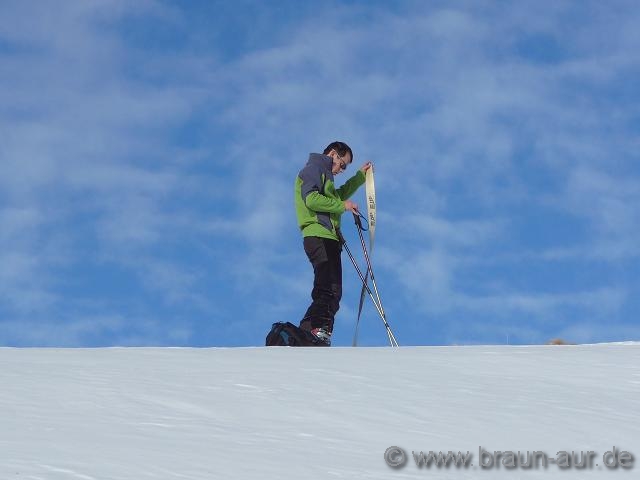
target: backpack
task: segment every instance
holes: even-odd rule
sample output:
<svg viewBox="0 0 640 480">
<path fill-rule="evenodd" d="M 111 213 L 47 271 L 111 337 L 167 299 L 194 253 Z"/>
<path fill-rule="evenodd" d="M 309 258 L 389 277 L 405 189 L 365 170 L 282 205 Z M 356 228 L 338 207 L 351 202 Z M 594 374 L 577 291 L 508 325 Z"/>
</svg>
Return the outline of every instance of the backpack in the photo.
<svg viewBox="0 0 640 480">
<path fill-rule="evenodd" d="M 297 326 L 289 322 L 277 322 L 272 324 L 272 327 L 266 338 L 266 346 L 324 346 L 325 344 L 314 336 L 309 332 L 301 329 Z"/>
</svg>

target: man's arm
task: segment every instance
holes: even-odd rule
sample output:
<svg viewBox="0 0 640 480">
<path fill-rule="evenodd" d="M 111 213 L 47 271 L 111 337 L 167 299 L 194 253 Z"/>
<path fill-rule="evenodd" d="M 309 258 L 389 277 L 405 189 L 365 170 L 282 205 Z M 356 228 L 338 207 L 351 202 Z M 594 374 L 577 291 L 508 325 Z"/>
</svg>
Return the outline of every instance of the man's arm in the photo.
<svg viewBox="0 0 640 480">
<path fill-rule="evenodd" d="M 344 202 L 340 200 L 327 197 L 320 192 L 323 182 L 323 175 L 318 167 L 312 165 L 308 165 L 301 171 L 300 176 L 302 183 L 301 192 L 304 203 L 310 209 L 317 212 L 338 213 L 343 213 L 345 210 Z"/>
<path fill-rule="evenodd" d="M 357 190 L 361 186 L 365 183 L 365 174 L 361 168 L 360 170 L 343 185 L 338 189 L 336 191 L 337 195 L 344 201 L 349 199 Z"/>
</svg>

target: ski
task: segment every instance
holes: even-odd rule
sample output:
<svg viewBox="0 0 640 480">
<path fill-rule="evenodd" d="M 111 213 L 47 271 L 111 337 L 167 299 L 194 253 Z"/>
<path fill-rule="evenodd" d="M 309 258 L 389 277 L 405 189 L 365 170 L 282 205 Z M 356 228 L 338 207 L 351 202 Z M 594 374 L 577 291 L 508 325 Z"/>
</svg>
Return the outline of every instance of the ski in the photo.
<svg viewBox="0 0 640 480">
<path fill-rule="evenodd" d="M 367 218 L 369 226 L 369 255 L 372 255 L 375 237 L 376 221 L 376 200 L 374 176 L 373 166 L 366 171 L 365 192 L 367 203 Z M 365 277 L 365 281 L 362 286 L 356 323 L 352 346 L 357 346 L 357 342 L 359 330 L 359 325 L 365 298 L 367 291 L 367 283 L 369 275 L 369 271 L 367 271 Z"/>
</svg>

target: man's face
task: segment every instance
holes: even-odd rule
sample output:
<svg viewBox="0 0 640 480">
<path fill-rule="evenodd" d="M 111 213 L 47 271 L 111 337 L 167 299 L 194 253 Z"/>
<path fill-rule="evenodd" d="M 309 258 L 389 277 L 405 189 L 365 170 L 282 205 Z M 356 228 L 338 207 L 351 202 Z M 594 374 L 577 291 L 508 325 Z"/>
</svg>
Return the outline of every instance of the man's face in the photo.
<svg viewBox="0 0 640 480">
<path fill-rule="evenodd" d="M 353 160 L 348 152 L 344 157 L 340 156 L 336 150 L 332 150 L 329 155 L 333 158 L 332 174 L 336 175 L 344 171 Z"/>
</svg>

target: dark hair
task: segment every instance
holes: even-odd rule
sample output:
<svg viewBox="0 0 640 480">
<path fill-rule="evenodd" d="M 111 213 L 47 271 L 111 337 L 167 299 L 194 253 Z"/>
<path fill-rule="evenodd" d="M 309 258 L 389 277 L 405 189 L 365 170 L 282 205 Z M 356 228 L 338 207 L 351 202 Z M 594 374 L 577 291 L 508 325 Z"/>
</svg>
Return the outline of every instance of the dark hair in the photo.
<svg viewBox="0 0 640 480">
<path fill-rule="evenodd" d="M 335 150 L 340 157 L 344 157 L 348 152 L 353 163 L 353 153 L 350 147 L 346 143 L 338 141 L 335 141 L 328 145 L 322 154 L 326 155 L 332 151 L 330 150 Z"/>
</svg>

